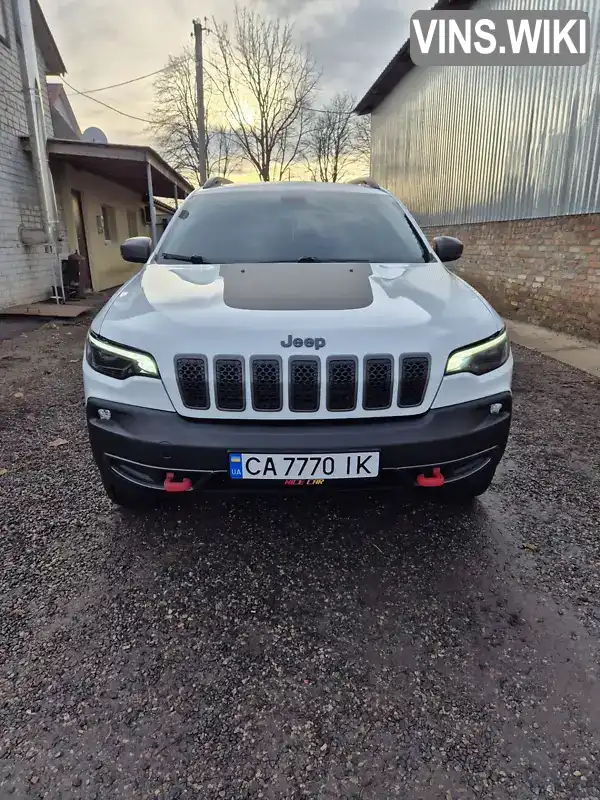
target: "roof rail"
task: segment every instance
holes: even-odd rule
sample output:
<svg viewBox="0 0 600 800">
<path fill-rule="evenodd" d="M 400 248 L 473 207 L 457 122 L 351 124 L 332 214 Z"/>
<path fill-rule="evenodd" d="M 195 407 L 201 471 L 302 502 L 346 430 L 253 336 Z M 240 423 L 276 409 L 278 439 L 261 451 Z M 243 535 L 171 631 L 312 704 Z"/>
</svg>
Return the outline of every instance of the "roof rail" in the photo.
<svg viewBox="0 0 600 800">
<path fill-rule="evenodd" d="M 369 177 L 364 177 L 353 179 L 347 182 L 348 184 L 363 185 L 367 186 L 374 189 L 381 189 L 382 187 L 375 181 Z"/>
<path fill-rule="evenodd" d="M 224 177 L 219 176 L 215 176 L 210 178 L 203 184 L 202 189 L 208 189 L 224 185 L 232 184 L 232 181 Z"/>
</svg>

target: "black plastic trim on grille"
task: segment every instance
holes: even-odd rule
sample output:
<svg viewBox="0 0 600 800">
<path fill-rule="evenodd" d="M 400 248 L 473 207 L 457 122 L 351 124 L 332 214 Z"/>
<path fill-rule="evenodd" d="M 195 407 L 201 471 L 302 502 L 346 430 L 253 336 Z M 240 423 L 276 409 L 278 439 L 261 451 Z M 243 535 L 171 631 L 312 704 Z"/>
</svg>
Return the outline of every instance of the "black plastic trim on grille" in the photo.
<svg viewBox="0 0 600 800">
<path fill-rule="evenodd" d="M 398 395 L 398 405 L 403 408 L 416 407 L 422 404 L 428 385 L 430 374 L 430 357 L 426 354 L 404 354 L 400 359 L 400 365 Z"/>
<path fill-rule="evenodd" d="M 244 360 L 238 356 L 227 356 L 221 355 L 215 357 L 213 363 L 215 395 L 215 404 L 218 410 L 225 411 L 244 411 L 246 406 L 245 395 L 245 377 Z"/>
<path fill-rule="evenodd" d="M 370 355 L 364 358 L 363 383 L 363 409 L 368 410 L 384 410 L 391 407 L 393 398 L 394 372 L 394 365 L 395 359 L 390 355 Z"/>
<path fill-rule="evenodd" d="M 328 411 L 336 412 L 353 411 L 357 405 L 358 381 L 358 359 L 354 356 L 329 356 L 326 362 L 327 385 L 326 390 L 326 406 Z"/>
<path fill-rule="evenodd" d="M 321 386 L 320 375 L 320 358 L 298 356 L 290 358 L 288 364 L 289 394 L 289 410 L 298 413 L 307 413 L 319 411 Z"/>
<path fill-rule="evenodd" d="M 280 356 L 253 356 L 250 360 L 250 371 L 252 406 L 254 410 L 264 412 L 277 412 L 283 410 L 282 360 Z"/>
<path fill-rule="evenodd" d="M 210 408 L 208 364 L 206 357 L 197 355 L 177 355 L 175 359 L 175 368 L 176 378 L 181 398 L 185 407 L 198 410 L 206 410 Z"/>
</svg>

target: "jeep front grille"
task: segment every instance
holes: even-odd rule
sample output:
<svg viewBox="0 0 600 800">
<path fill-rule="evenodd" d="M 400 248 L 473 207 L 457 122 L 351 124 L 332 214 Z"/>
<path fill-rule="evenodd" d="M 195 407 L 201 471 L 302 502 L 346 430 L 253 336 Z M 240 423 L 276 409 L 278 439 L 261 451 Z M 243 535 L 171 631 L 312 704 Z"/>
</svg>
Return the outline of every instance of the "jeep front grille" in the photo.
<svg viewBox="0 0 600 800">
<path fill-rule="evenodd" d="M 281 411 L 282 405 L 281 359 L 274 357 L 272 358 L 251 358 L 251 370 L 252 404 L 254 409 L 258 411 Z"/>
<path fill-rule="evenodd" d="M 355 410 L 357 399 L 357 360 L 353 358 L 341 358 L 333 357 L 328 360 L 327 367 L 328 382 L 327 387 L 327 410 L 339 412 Z"/>
<path fill-rule="evenodd" d="M 245 409 L 244 373 L 243 359 L 237 358 L 216 358 L 215 363 L 215 400 L 217 409 L 227 411 L 240 411 Z"/>
<path fill-rule="evenodd" d="M 354 411 L 360 404 L 365 411 L 379 411 L 389 409 L 394 405 L 401 408 L 418 407 L 423 403 L 430 375 L 430 358 L 426 355 L 406 355 L 397 359 L 387 355 L 367 356 L 361 364 L 355 356 L 333 356 L 323 361 L 318 357 L 290 357 L 287 361 L 275 356 L 256 356 L 250 359 L 247 377 L 245 360 L 240 356 L 216 357 L 211 365 L 205 356 L 188 356 L 175 358 L 178 385 L 183 403 L 189 409 L 206 410 L 213 404 L 220 411 L 243 411 L 248 403 L 257 412 L 278 412 L 286 408 L 295 413 L 309 413 L 319 411 L 323 393 L 326 410 L 337 413 Z"/>
<path fill-rule="evenodd" d="M 320 393 L 320 360 L 316 358 L 291 358 L 289 362 L 289 409 L 294 412 L 314 412 L 319 409 Z"/>
<path fill-rule="evenodd" d="M 209 409 L 209 397 L 207 363 L 205 357 L 181 357 L 176 359 L 176 372 L 182 401 L 186 407 L 201 410 Z"/>
<path fill-rule="evenodd" d="M 401 359 L 401 373 L 400 377 L 398 405 L 401 407 L 411 407 L 420 405 L 424 396 L 429 377 L 429 358 L 425 356 L 406 356 Z"/>
<path fill-rule="evenodd" d="M 365 374 L 363 390 L 363 407 L 367 410 L 381 410 L 390 408 L 392 401 L 394 363 L 392 357 L 384 356 L 385 357 L 369 358 L 365 359 Z"/>
</svg>

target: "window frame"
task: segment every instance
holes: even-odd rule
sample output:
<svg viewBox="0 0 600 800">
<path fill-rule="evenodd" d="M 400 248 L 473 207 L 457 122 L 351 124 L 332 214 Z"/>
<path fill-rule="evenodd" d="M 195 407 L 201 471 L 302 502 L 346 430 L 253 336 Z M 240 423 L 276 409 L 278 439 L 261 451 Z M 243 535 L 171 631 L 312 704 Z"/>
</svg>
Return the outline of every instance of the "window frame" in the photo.
<svg viewBox="0 0 600 800">
<path fill-rule="evenodd" d="M 109 205 L 101 204 L 101 211 L 103 223 L 103 230 L 104 240 L 107 244 L 116 242 L 118 238 L 116 216 L 116 212 L 115 208 Z"/>
</svg>

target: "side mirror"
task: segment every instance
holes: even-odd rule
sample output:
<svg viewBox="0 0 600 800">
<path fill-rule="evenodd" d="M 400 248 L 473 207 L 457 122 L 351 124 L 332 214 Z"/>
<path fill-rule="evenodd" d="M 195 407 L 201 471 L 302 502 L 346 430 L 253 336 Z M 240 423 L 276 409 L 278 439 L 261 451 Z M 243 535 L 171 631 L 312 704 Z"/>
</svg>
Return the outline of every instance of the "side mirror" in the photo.
<svg viewBox="0 0 600 800">
<path fill-rule="evenodd" d="M 441 236 L 435 238 L 433 241 L 433 248 L 440 259 L 444 263 L 458 260 L 462 256 L 464 248 L 463 244 L 459 239 L 448 236 Z"/>
<path fill-rule="evenodd" d="M 148 237 L 139 236 L 127 239 L 120 248 L 122 258 L 128 262 L 144 264 L 148 261 L 152 252 L 152 240 Z"/>
</svg>

